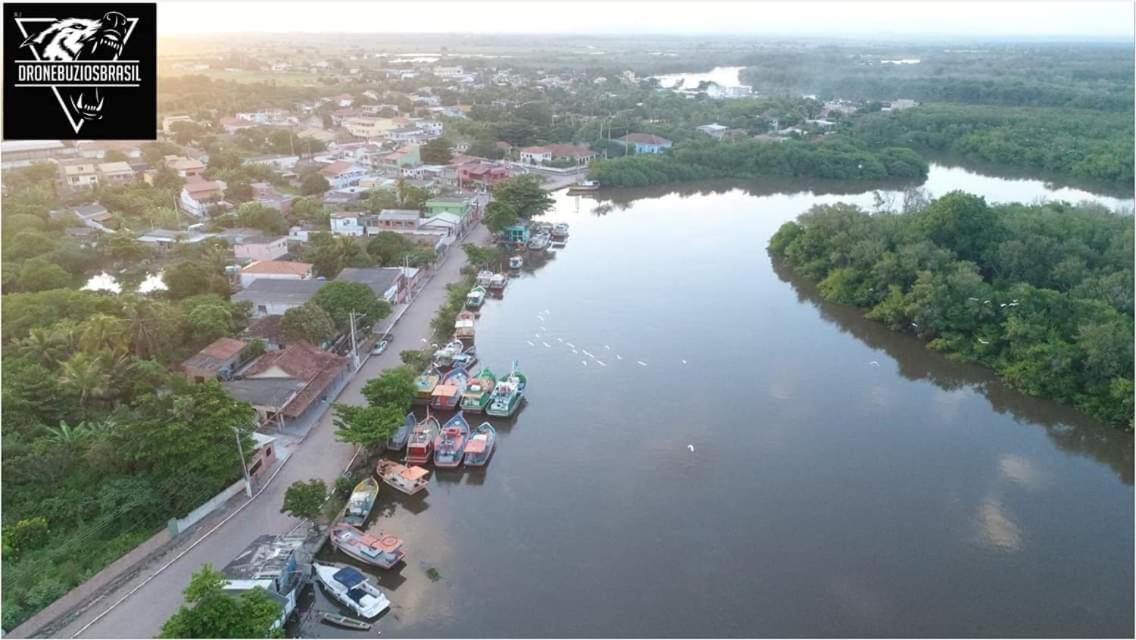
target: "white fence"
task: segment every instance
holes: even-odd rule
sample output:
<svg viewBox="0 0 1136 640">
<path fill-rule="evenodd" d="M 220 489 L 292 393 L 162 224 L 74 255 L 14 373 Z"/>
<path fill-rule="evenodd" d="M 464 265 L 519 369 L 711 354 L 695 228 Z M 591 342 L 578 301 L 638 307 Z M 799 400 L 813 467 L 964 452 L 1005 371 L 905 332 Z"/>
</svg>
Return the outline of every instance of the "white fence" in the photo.
<svg viewBox="0 0 1136 640">
<path fill-rule="evenodd" d="M 243 478 L 227 488 L 203 504 L 183 518 L 171 518 L 167 524 L 171 537 L 175 537 L 223 505 L 232 497 L 244 490 L 245 484 Z"/>
</svg>

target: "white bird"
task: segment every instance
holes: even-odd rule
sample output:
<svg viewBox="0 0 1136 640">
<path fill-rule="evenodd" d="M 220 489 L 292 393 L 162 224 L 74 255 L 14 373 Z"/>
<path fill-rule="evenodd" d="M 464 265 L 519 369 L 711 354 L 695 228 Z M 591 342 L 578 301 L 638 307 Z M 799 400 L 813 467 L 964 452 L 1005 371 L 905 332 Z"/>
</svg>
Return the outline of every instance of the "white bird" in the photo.
<svg viewBox="0 0 1136 640">
<path fill-rule="evenodd" d="M 617 354 L 616 356 L 617 360 L 622 360 L 622 356 Z"/>
<path fill-rule="evenodd" d="M 427 343 L 427 340 L 425 338 L 421 338 L 421 342 L 423 343 Z"/>
<path fill-rule="evenodd" d="M 586 350 L 581 350 L 586 356 L 594 358 L 594 355 L 589 352 Z"/>
<path fill-rule="evenodd" d="M 682 364 L 687 364 L 687 360 L 683 359 L 682 361 L 681 359 Z"/>
<path fill-rule="evenodd" d="M 572 353 L 574 354 L 578 354 L 578 351 L 576 349 L 572 349 Z"/>
<path fill-rule="evenodd" d="M 606 367 L 607 365 L 602 361 L 597 359 L 597 360 L 594 361 L 601 366 L 602 366 Z"/>
<path fill-rule="evenodd" d="M 542 342 L 543 345 L 547 348 L 551 348 L 551 346 L 550 344 L 546 342 Z"/>
<path fill-rule="evenodd" d="M 558 336 L 557 340 L 562 343 L 564 342 L 563 338 L 559 338 Z"/>
<path fill-rule="evenodd" d="M 986 300 L 985 299 L 984 304 L 990 304 L 991 302 L 991 300 Z"/>
<path fill-rule="evenodd" d="M 537 333 L 535 335 L 534 333 L 534 338 L 539 339 L 541 336 L 541 334 Z"/>
<path fill-rule="evenodd" d="M 690 452 L 694 452 L 695 449 L 693 445 L 692 444 L 688 444 L 688 448 Z"/>
<path fill-rule="evenodd" d="M 874 360 L 869 362 L 870 365 L 875 367 L 879 367 L 880 365 L 878 361 L 874 361 Z"/>
<path fill-rule="evenodd" d="M 588 364 L 586 360 L 581 360 L 582 365 L 587 366 L 587 364 Z"/>
<path fill-rule="evenodd" d="M 646 367 L 647 365 L 648 364 L 644 362 L 640 360 L 641 361 L 637 361 L 638 365 Z"/>
<path fill-rule="evenodd" d="M 541 331 L 546 331 L 546 327 L 542 326 L 540 327 Z"/>
<path fill-rule="evenodd" d="M 608 345 L 604 345 L 605 350 L 610 350 L 610 346 Z"/>
<path fill-rule="evenodd" d="M 535 344 L 531 341 L 527 341 L 530 347 L 531 346 L 535 346 Z"/>
<path fill-rule="evenodd" d="M 1001 303 L 1000 306 L 1001 308 L 1005 308 L 1007 305 L 1007 303 Z"/>
<path fill-rule="evenodd" d="M 575 349 L 575 345 L 574 345 L 570 342 L 566 342 L 568 343 L 564 343 L 569 347 Z"/>
<path fill-rule="evenodd" d="M 917 323 L 913 322 L 910 324 L 917 329 L 919 325 Z"/>
<path fill-rule="evenodd" d="M 979 299 L 975 297 L 970 297 L 969 296 L 968 301 L 978 301 Z"/>
</svg>

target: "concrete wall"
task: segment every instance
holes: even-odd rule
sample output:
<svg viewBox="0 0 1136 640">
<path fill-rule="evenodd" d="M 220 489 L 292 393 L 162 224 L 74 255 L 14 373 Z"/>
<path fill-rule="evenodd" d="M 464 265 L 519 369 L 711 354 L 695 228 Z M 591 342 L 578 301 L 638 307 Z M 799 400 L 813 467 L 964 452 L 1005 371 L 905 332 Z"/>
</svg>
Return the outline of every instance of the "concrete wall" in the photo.
<svg viewBox="0 0 1136 640">
<path fill-rule="evenodd" d="M 170 536 L 176 536 L 190 527 L 224 504 L 231 498 L 244 489 L 245 485 L 243 478 L 227 488 L 193 511 L 185 517 L 179 519 L 171 518 L 168 524 Z"/>
</svg>

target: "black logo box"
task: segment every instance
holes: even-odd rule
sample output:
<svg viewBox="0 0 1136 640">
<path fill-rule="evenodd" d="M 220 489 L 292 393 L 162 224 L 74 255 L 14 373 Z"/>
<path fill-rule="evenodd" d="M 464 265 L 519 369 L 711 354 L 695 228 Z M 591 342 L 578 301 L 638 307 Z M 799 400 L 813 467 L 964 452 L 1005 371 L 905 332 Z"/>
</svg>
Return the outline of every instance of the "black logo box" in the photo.
<svg viewBox="0 0 1136 640">
<path fill-rule="evenodd" d="M 156 139 L 157 123 L 156 68 L 157 51 L 156 3 L 5 3 L 3 7 L 4 38 L 3 138 L 7 140 L 35 140 L 52 139 L 73 140 Z M 36 60 L 33 47 L 39 52 L 45 45 L 22 46 L 26 39 L 19 20 L 31 36 L 61 20 L 76 18 L 113 26 L 118 20 L 113 11 L 129 20 L 136 19 L 128 38 L 122 43 L 117 60 L 138 60 L 138 86 L 109 86 L 97 87 L 59 87 L 57 91 L 45 86 L 18 86 L 20 61 Z M 74 104 L 78 101 L 89 109 L 96 96 L 103 101 L 98 119 L 83 119 Z M 63 64 L 93 64 L 89 62 L 68 62 Z M 36 22 L 35 18 L 54 20 Z M 109 62 L 109 56 L 97 56 Z M 88 25 L 88 32 L 98 28 Z M 77 132 L 74 122 L 80 122 Z"/>
</svg>

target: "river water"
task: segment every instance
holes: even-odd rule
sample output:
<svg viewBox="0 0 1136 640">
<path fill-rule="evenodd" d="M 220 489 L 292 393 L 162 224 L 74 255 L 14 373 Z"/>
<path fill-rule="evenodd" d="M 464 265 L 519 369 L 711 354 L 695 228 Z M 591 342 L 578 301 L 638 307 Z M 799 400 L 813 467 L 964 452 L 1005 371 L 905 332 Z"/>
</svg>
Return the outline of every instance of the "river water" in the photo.
<svg viewBox="0 0 1136 640">
<path fill-rule="evenodd" d="M 709 636 L 1133 636 L 1133 440 L 1066 408 L 1011 392 L 981 368 L 948 361 L 915 339 L 891 333 L 851 308 L 820 301 L 813 288 L 772 264 L 764 248 L 774 230 L 815 203 L 843 200 L 871 204 L 872 194 L 769 193 L 769 184 L 742 188 L 714 185 L 576 197 L 560 193 L 548 220 L 571 223 L 569 246 L 533 265 L 482 311 L 477 338 L 483 361 L 500 373 L 516 357 L 529 378 L 528 404 L 513 421 L 498 423 L 499 449 L 484 471 L 434 471 L 428 494 L 409 499 L 384 487 L 371 529 L 402 536 L 409 554 L 406 564 L 391 572 L 373 571 L 394 605 L 367 634 L 354 634 L 303 619 L 300 635 L 377 637 Z M 926 187 L 936 195 L 958 187 L 1000 201 L 1053 196 L 1042 182 L 1007 181 L 934 165 Z M 1131 208 L 1131 201 L 1067 192 L 1064 196 Z M 338 610 L 321 593 L 309 596 L 304 609 Z"/>
</svg>

